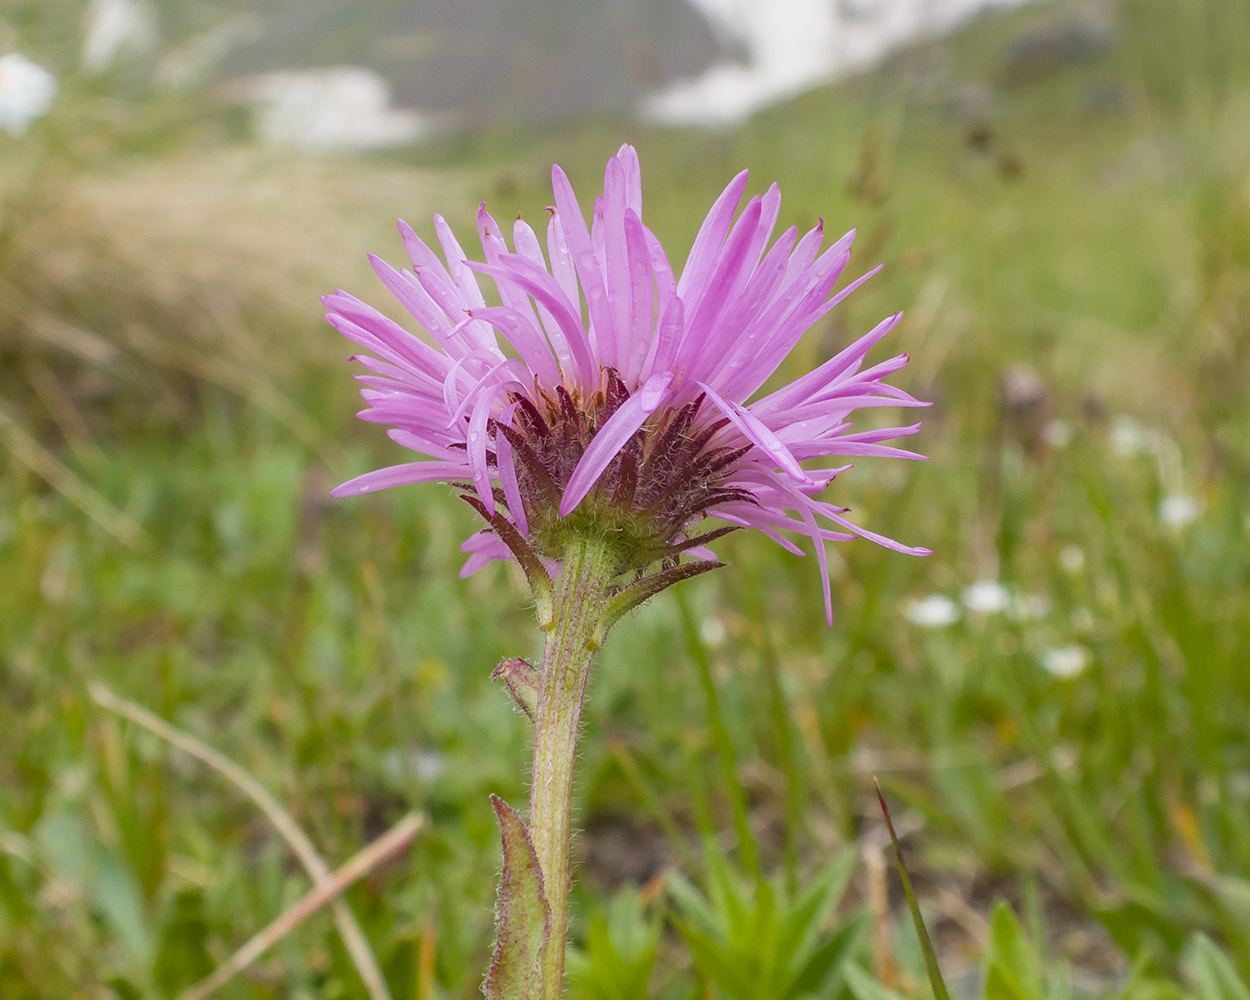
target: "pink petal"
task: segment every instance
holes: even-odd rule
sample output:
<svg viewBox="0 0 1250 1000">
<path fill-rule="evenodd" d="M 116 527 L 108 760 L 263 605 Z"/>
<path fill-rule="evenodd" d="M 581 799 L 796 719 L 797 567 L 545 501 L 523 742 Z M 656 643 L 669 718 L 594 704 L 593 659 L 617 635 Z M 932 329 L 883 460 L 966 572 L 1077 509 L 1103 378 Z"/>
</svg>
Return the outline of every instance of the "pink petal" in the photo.
<svg viewBox="0 0 1250 1000">
<path fill-rule="evenodd" d="M 671 393 L 670 387 L 673 377 L 672 372 L 657 372 L 616 411 L 597 432 L 579 461 L 568 481 L 559 509 L 560 516 L 566 516 L 574 510 L 591 490 L 603 472 L 630 438 L 638 431 L 646 420 Z"/>
<path fill-rule="evenodd" d="M 448 270 L 464 300 L 471 306 L 481 307 L 486 304 L 473 274 L 466 266 L 467 258 L 446 221 L 440 214 L 435 213 L 433 217 L 436 231 L 447 262 Z M 484 212 L 484 202 L 481 206 Z"/>
<path fill-rule="evenodd" d="M 580 318 L 580 288 L 572 255 L 564 229 L 556 209 L 550 208 L 551 215 L 547 233 L 548 254 L 550 259 L 551 274 L 570 303 L 579 303 L 578 313 Z"/>
<path fill-rule="evenodd" d="M 700 388 L 707 393 L 708 398 L 733 424 L 747 439 L 772 459 L 795 480 L 809 484 L 810 479 L 786 446 L 778 439 L 776 435 L 748 410 L 733 402 L 723 398 L 704 382 L 697 382 Z"/>
<path fill-rule="evenodd" d="M 636 384 L 640 378 L 645 360 L 650 350 L 655 314 L 655 300 L 653 276 L 644 229 L 641 222 L 632 209 L 627 209 L 623 222 L 628 270 L 628 286 L 625 290 L 629 302 L 628 315 L 629 325 L 623 337 L 628 348 L 620 359 L 622 376 L 628 385 Z"/>
<path fill-rule="evenodd" d="M 533 314 L 526 300 L 526 308 L 531 314 L 527 317 L 524 313 L 505 306 L 478 309 L 471 312 L 472 317 L 489 323 L 502 333 L 507 340 L 516 350 L 531 372 L 547 385 L 553 386 L 560 381 L 560 374 L 550 348 L 542 334 L 534 325 Z"/>
<path fill-rule="evenodd" d="M 561 369 L 568 374 L 576 374 L 584 386 L 597 385 L 599 370 L 597 363 L 593 357 L 589 338 L 581 323 L 580 314 L 564 295 L 552 276 L 527 259 L 518 255 L 509 255 L 496 266 L 476 264 L 470 265 L 475 269 L 500 281 L 514 282 L 549 310 L 555 321 L 555 326 L 547 331 L 553 342 Z"/>
<path fill-rule="evenodd" d="M 496 535 L 486 529 L 473 534 L 461 544 L 460 551 L 471 554 L 458 575 L 463 579 L 476 573 L 492 561 L 506 561 L 513 558 L 508 546 Z"/>
<path fill-rule="evenodd" d="M 487 426 L 495 400 L 500 392 L 506 387 L 507 383 L 501 383 L 489 387 L 480 397 L 474 407 L 469 423 L 467 439 L 469 464 L 472 474 L 472 478 L 479 498 L 490 516 L 495 513 L 495 502 L 490 480 L 487 458 L 488 433 Z"/>
<path fill-rule="evenodd" d="M 720 255 L 721 247 L 729 230 L 732 219 L 747 184 L 748 171 L 744 170 L 734 177 L 717 199 L 705 219 L 695 239 L 678 283 L 679 294 L 688 301 L 696 301 L 700 299 Z"/>
<path fill-rule="evenodd" d="M 607 296 L 599 266 L 581 210 L 567 176 L 559 166 L 553 166 L 552 173 L 553 190 L 557 207 L 580 282 L 585 294 L 591 325 L 601 331 L 609 330 L 611 322 L 608 307 Z"/>
<path fill-rule="evenodd" d="M 432 461 L 423 461 L 397 465 L 373 471 L 344 482 L 332 490 L 330 495 L 334 497 L 353 496 L 401 485 L 438 481 L 449 481 L 463 477 L 468 470 L 463 463 Z"/>
<path fill-rule="evenodd" d="M 504 493 L 512 519 L 523 536 L 528 534 L 527 516 L 519 488 L 512 447 L 507 437 L 501 432 L 497 432 L 495 438 L 497 465 Z M 499 417 L 499 423 L 505 425 L 509 423 L 518 404 L 513 404 L 508 406 Z"/>
</svg>

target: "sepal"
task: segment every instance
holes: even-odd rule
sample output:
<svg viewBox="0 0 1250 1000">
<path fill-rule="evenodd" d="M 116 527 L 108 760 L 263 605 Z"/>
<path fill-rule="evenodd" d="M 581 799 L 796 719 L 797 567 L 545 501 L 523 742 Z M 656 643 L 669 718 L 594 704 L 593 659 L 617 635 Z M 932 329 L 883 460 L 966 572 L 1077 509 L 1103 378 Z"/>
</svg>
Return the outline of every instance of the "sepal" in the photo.
<svg viewBox="0 0 1250 1000">
<path fill-rule="evenodd" d="M 549 630 L 554 622 L 553 587 L 551 578 L 540 559 L 517 529 L 508 519 L 498 512 L 490 514 L 479 498 L 468 494 L 462 494 L 461 498 L 483 517 L 512 553 L 524 571 L 535 602 L 537 621 L 543 630 Z"/>
</svg>

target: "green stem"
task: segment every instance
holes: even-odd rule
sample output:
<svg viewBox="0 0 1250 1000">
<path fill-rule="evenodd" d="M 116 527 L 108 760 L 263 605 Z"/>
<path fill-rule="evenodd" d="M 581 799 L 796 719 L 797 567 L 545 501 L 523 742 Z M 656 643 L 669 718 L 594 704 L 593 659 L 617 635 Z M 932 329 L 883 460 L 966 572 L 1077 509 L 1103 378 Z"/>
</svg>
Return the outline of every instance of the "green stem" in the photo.
<svg viewBox="0 0 1250 1000">
<path fill-rule="evenodd" d="M 577 738 L 595 631 L 607 600 L 615 557 L 604 539 L 582 536 L 568 546 L 555 587 L 553 625 L 548 633 L 538 697 L 529 822 L 532 843 L 542 874 L 551 916 L 550 936 L 542 958 L 543 1000 L 558 1000 L 562 993 L 568 916 L 569 870 L 572 794 Z"/>
</svg>

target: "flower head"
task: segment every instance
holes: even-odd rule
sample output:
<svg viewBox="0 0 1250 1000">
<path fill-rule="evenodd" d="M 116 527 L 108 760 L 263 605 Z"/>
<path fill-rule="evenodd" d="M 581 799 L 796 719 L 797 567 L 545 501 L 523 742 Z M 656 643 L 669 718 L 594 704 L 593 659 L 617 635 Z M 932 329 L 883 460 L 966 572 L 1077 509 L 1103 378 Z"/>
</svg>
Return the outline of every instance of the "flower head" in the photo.
<svg viewBox="0 0 1250 1000">
<path fill-rule="evenodd" d="M 402 221 L 399 230 L 414 267 L 403 271 L 372 257 L 377 275 L 434 340 L 422 340 L 358 299 L 341 291 L 324 299 L 331 324 L 370 353 L 355 358 L 366 367 L 363 419 L 391 425 L 390 437 L 428 459 L 369 472 L 335 489 L 338 497 L 404 484 L 434 481 L 458 482 L 490 526 L 465 542 L 467 575 L 491 560 L 516 557 L 529 567 L 560 558 L 570 536 L 591 531 L 615 541 L 622 574 L 659 562 L 672 571 L 717 565 L 703 543 L 733 528 L 757 528 L 787 549 L 802 552 L 783 532 L 812 538 L 831 606 L 823 542 L 860 535 L 898 551 L 928 555 L 857 526 L 821 495 L 853 456 L 922 457 L 884 443 L 916 432 L 920 424 L 852 433 L 849 416 L 857 408 L 926 406 L 884 380 L 907 363 L 905 354 L 865 369 L 866 353 L 898 323 L 901 313 L 890 317 L 818 368 L 764 396 L 758 394 L 807 330 L 875 271 L 833 292 L 850 258 L 853 231 L 822 251 L 823 223 L 801 237 L 792 227 L 770 245 L 781 201 L 775 184 L 734 217 L 747 183 L 745 170 L 733 179 L 709 211 L 679 276 L 643 221 L 639 160 L 633 148 L 625 145 L 607 164 L 603 196 L 596 199 L 589 228 L 565 172 L 553 167 L 554 195 L 545 242 L 520 218 L 513 224 L 512 249 L 483 204 L 477 215 L 484 262 L 469 261 L 444 219 L 434 216 L 443 261 Z M 724 524 L 700 536 L 691 530 L 707 516 Z M 499 304 L 488 305 L 479 279 L 491 280 Z"/>
</svg>

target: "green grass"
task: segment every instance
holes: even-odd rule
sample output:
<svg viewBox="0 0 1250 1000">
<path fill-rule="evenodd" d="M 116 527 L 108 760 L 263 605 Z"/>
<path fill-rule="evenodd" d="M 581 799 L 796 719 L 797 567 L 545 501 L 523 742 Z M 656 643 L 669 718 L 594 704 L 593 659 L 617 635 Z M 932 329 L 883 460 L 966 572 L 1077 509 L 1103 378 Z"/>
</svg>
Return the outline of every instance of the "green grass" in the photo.
<svg viewBox="0 0 1250 1000">
<path fill-rule="evenodd" d="M 896 810 L 920 901 L 954 994 L 994 997 L 1244 997 L 1250 969 L 1250 299 L 1250 90 L 1223 56 L 1237 4 L 1179 5 L 1191 18 L 1177 28 L 1143 0 L 1126 8 L 1117 45 L 1099 57 L 1022 80 L 1002 68 L 1019 32 L 1068 16 L 1047 4 L 986 21 L 861 79 L 806 95 L 729 133 L 671 133 L 604 121 L 521 136 L 502 131 L 411 154 L 412 176 L 455 178 L 445 213 L 463 229 L 483 196 L 496 216 L 540 217 L 553 159 L 586 191 L 623 138 L 641 149 L 648 220 L 679 260 L 713 196 L 737 168 L 751 167 L 753 191 L 780 182 L 784 225 L 824 217 L 831 232 L 860 226 L 859 265 L 887 268 L 801 344 L 791 371 L 809 366 L 895 308 L 909 311 L 893 345 L 912 354 L 905 387 L 936 402 L 918 442 L 929 464 L 861 463 L 836 491 L 872 527 L 937 553 L 917 561 L 854 542 L 833 555 L 835 628 L 824 626 L 816 566 L 742 534 L 717 545 L 732 567 L 659 598 L 618 627 L 593 676 L 578 791 L 584 870 L 574 901 L 579 996 L 608 997 L 650 973 L 655 998 L 747 995 L 715 977 L 771 958 L 753 928 L 772 928 L 844 846 L 884 846 L 870 776 L 877 773 Z M 19 376 L 33 351 L 7 326 L 5 393 L 16 418 L 107 502 L 140 526 L 146 540 L 129 549 L 14 457 L 5 463 L 0 494 L 0 997 L 176 996 L 307 890 L 307 877 L 247 800 L 212 773 L 94 706 L 85 685 L 99 679 L 234 758 L 279 797 L 334 866 L 415 807 L 433 821 L 411 852 L 348 893 L 398 1000 L 433 979 L 439 997 L 474 997 L 489 953 L 499 841 L 487 795 L 524 804 L 527 724 L 487 675 L 501 656 L 533 654 L 539 645 L 516 573 L 498 566 L 461 582 L 459 543 L 474 527 L 472 512 L 434 486 L 331 503 L 333 479 L 397 457 L 375 428 L 357 423 L 334 333 L 298 311 L 255 335 L 291 338 L 290 371 L 271 364 L 275 396 L 198 379 L 187 408 L 144 410 L 157 381 L 176 395 L 203 368 L 141 358 L 104 403 L 64 385 L 96 437 L 84 444 Z M 872 911 L 874 866 L 859 866 L 816 943 L 849 956 L 812 994 L 872 1000 L 925 993 L 925 967 L 897 884 L 884 914 Z M 315 916 L 222 997 L 362 997 L 364 992 L 328 916 Z M 908 624 L 907 601 L 990 577 L 1050 605 L 1040 618 L 972 614 L 939 631 Z M 1029 418 L 1002 410 L 998 377 L 1008 365 L 1030 365 L 1071 442 L 1032 450 Z M 106 333 L 146 302 L 141 273 L 123 295 L 44 303 L 81 326 Z M 992 87 L 988 140 L 969 144 L 981 122 L 944 101 L 962 83 Z M 1088 651 L 1089 667 L 1068 680 L 1042 669 L 1042 651 L 1075 644 Z M 1160 501 L 1180 491 L 1200 500 L 1202 515 L 1183 528 L 1161 523 Z M 1112 428 L 1126 414 L 1146 428 L 1144 451 L 1121 455 Z M 345 239 L 409 208 L 398 203 L 343 222 Z M 1151 55 L 1176 31 L 1186 63 L 1163 72 Z M 164 308 L 142 318 L 172 343 L 182 314 Z M 342 283 L 379 303 L 383 294 L 344 259 Z M 682 872 L 681 890 L 649 880 L 663 862 Z M 706 929 L 694 953 L 688 944 L 693 899 Z M 237 311 L 243 325 L 274 316 L 272 305 Z M 45 363 L 58 376 L 79 370 L 54 352 Z M 1120 111 L 1090 102 L 1114 85 Z M 891 947 L 874 952 L 872 923 Z"/>
</svg>

